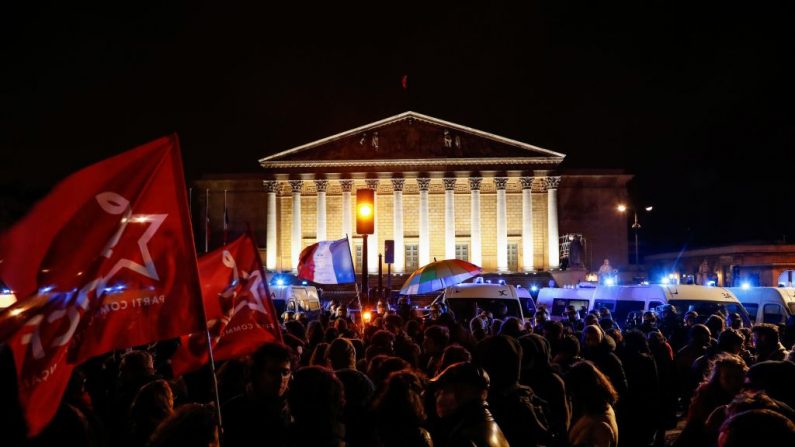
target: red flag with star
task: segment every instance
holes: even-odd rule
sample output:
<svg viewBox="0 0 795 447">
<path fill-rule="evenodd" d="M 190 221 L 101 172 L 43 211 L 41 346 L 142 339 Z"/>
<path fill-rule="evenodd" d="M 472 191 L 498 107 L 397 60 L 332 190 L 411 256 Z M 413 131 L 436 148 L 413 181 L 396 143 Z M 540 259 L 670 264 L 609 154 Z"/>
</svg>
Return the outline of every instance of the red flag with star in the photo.
<svg viewBox="0 0 795 447">
<path fill-rule="evenodd" d="M 87 359 L 113 350 L 172 338 L 204 328 L 196 261 L 178 141 L 176 135 L 159 139 L 81 170 L 62 181 L 19 222 L 0 237 L 0 279 L 9 286 L 20 300 L 0 314 L 0 342 L 7 343 L 12 350 L 17 371 L 19 396 L 28 424 L 29 437 L 38 434 L 55 414 L 73 368 Z"/>
<path fill-rule="evenodd" d="M 198 262 L 202 294 L 207 315 L 207 324 L 210 331 L 215 359 L 224 360 L 250 354 L 265 342 L 282 340 L 277 317 L 269 293 L 257 247 L 251 236 L 247 233 L 230 243 L 199 258 Z M 170 359 L 174 377 L 198 369 L 209 362 L 206 334 L 202 332 L 181 337 L 181 346 Z"/>
</svg>

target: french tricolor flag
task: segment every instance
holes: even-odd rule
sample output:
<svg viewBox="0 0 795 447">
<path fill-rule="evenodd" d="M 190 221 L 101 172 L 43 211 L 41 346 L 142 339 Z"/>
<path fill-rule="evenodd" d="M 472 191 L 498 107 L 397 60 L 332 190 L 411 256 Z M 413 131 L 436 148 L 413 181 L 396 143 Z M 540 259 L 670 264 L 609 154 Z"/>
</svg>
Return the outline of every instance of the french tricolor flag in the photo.
<svg viewBox="0 0 795 447">
<path fill-rule="evenodd" d="M 305 248 L 299 256 L 298 273 L 299 278 L 321 284 L 332 284 L 355 283 L 355 276 L 348 238 L 331 241 L 321 241 Z"/>
</svg>

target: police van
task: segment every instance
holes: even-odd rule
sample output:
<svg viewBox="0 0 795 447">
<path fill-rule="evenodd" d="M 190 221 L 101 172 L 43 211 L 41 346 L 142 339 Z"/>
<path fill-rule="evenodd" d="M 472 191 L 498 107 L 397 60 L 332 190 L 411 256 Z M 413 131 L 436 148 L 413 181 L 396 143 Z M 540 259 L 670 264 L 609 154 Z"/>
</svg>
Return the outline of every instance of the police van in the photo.
<svg viewBox="0 0 795 447">
<path fill-rule="evenodd" d="M 545 288 L 540 291 L 538 305 L 546 306 L 552 319 L 558 320 L 562 319 L 567 306 L 572 305 L 579 311 L 584 305 L 587 309 L 596 310 L 606 308 L 610 311 L 614 320 L 620 323 L 625 321 L 628 314 L 649 311 L 660 311 L 661 306 L 667 304 L 674 306 L 681 315 L 689 311 L 697 312 L 701 321 L 718 311 L 728 314 L 735 313 L 740 314 L 745 324 L 750 326 L 750 318 L 738 299 L 729 290 L 721 287 L 711 287 L 695 285 L 651 285 L 630 285 L 614 286 L 600 285 L 594 288 Z"/>
<path fill-rule="evenodd" d="M 786 323 L 787 319 L 795 315 L 795 288 L 773 287 L 732 287 L 728 288 L 739 300 L 747 311 L 752 322 L 779 324 Z"/>
<path fill-rule="evenodd" d="M 288 312 L 294 313 L 299 312 L 305 314 L 311 319 L 321 311 L 321 305 L 317 288 L 313 286 L 290 285 L 270 286 L 271 299 L 278 315 L 282 315 Z"/>
<path fill-rule="evenodd" d="M 596 287 L 562 288 L 546 287 L 539 290 L 537 306 L 546 308 L 548 315 L 551 320 L 560 320 L 564 318 L 564 312 L 568 306 L 573 306 L 577 311 L 582 308 L 589 309 L 593 308 L 593 297 Z"/>
<path fill-rule="evenodd" d="M 524 322 L 525 312 L 529 315 L 535 312 L 535 304 L 530 296 L 518 291 L 517 287 L 500 283 L 495 284 L 477 281 L 473 283 L 463 283 L 445 288 L 443 294 L 437 298 L 434 302 L 442 305 L 452 312 L 458 321 L 467 322 L 483 311 L 491 312 L 495 318 L 502 320 L 508 317 L 515 317 Z"/>
</svg>

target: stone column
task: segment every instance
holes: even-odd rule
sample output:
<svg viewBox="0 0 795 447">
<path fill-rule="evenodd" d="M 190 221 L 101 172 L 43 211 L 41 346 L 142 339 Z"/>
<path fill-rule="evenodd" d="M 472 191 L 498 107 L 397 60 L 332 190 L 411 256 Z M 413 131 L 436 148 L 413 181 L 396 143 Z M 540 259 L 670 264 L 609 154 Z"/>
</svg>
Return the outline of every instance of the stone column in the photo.
<svg viewBox="0 0 795 447">
<path fill-rule="evenodd" d="M 533 227 L 532 198 L 532 189 L 533 177 L 521 177 L 520 180 L 522 187 L 522 248 L 523 252 L 522 263 L 522 268 L 524 272 L 534 271 L 534 248 L 533 244 L 534 240 Z"/>
<path fill-rule="evenodd" d="M 394 249 L 394 260 L 393 269 L 394 273 L 404 273 L 405 269 L 405 255 L 404 236 L 403 213 L 403 191 L 405 179 L 401 178 L 392 178 L 393 192 L 393 237 L 395 246 Z"/>
<path fill-rule="evenodd" d="M 419 190 L 419 235 L 418 258 L 418 263 L 420 268 L 430 262 L 429 206 L 428 197 L 428 193 L 430 182 L 430 178 L 417 178 Z"/>
<path fill-rule="evenodd" d="M 303 180 L 288 180 L 292 190 L 292 220 L 291 243 L 291 268 L 293 271 L 297 271 L 300 253 L 302 249 L 302 231 L 301 208 L 301 193 L 303 185 Z"/>
<path fill-rule="evenodd" d="M 266 210 L 267 214 L 266 223 L 266 270 L 275 270 L 277 265 L 278 240 L 277 227 L 277 200 L 276 196 L 278 191 L 278 183 L 274 180 L 266 180 L 262 182 L 265 188 L 267 196 Z"/>
<path fill-rule="evenodd" d="M 445 191 L 445 200 L 444 204 L 445 214 L 445 259 L 455 259 L 455 244 L 456 240 L 455 227 L 455 205 L 454 198 L 456 178 L 444 178 L 443 180 Z"/>
<path fill-rule="evenodd" d="M 315 183 L 317 191 L 317 222 L 316 239 L 318 242 L 327 240 L 327 227 L 326 204 L 326 192 L 328 184 L 328 180 L 315 180 Z"/>
<path fill-rule="evenodd" d="M 378 207 L 377 188 L 379 183 L 379 179 L 367 179 L 366 182 L 368 188 L 374 191 L 373 204 L 373 211 L 374 219 L 373 223 L 374 227 L 372 235 L 368 235 L 368 273 L 378 273 L 378 254 L 380 250 L 378 235 L 378 216 L 379 218 Z"/>
<path fill-rule="evenodd" d="M 547 206 L 548 228 L 548 235 L 549 269 L 560 268 L 559 249 L 558 211 L 557 202 L 557 191 L 560 181 L 560 176 L 554 177 L 545 177 L 544 181 L 547 190 L 548 200 Z"/>
<path fill-rule="evenodd" d="M 497 196 L 496 218 L 497 226 L 497 268 L 498 272 L 508 272 L 507 244 L 507 214 L 506 197 L 507 177 L 495 177 L 494 180 Z"/>
<path fill-rule="evenodd" d="M 352 223 L 352 213 L 351 192 L 354 180 L 346 179 L 340 181 L 342 192 L 342 232 L 341 237 L 347 236 L 352 245 L 353 230 Z M 352 252 L 353 254 L 353 248 L 351 248 Z"/>
<path fill-rule="evenodd" d="M 470 262 L 478 266 L 482 266 L 482 245 L 481 234 L 480 211 L 480 190 L 482 177 L 469 177 L 471 209 L 470 211 L 471 221 L 471 235 Z"/>
</svg>

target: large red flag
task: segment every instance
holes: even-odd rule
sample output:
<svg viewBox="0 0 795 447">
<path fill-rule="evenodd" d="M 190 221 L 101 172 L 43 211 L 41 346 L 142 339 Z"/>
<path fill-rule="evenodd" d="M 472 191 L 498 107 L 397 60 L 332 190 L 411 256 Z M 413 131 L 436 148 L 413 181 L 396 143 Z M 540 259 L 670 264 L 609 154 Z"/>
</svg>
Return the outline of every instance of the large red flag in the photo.
<svg viewBox="0 0 795 447">
<path fill-rule="evenodd" d="M 264 277 L 259 253 L 253 240 L 249 234 L 244 234 L 232 242 L 199 258 L 199 270 L 202 290 L 215 359 L 224 360 L 249 354 L 263 343 L 282 340 L 277 318 Z M 177 376 L 195 370 L 208 363 L 207 336 L 204 332 L 181 337 L 181 346 L 171 358 L 173 374 Z"/>
<path fill-rule="evenodd" d="M 11 347 L 17 368 L 20 400 L 25 412 L 30 436 L 38 434 L 55 414 L 73 368 L 86 359 L 112 350 L 180 336 L 203 328 L 198 277 L 185 187 L 177 136 L 157 140 L 86 168 L 66 178 L 25 217 L 0 237 L 0 277 L 21 299 L 0 314 L 0 340 Z"/>
</svg>

